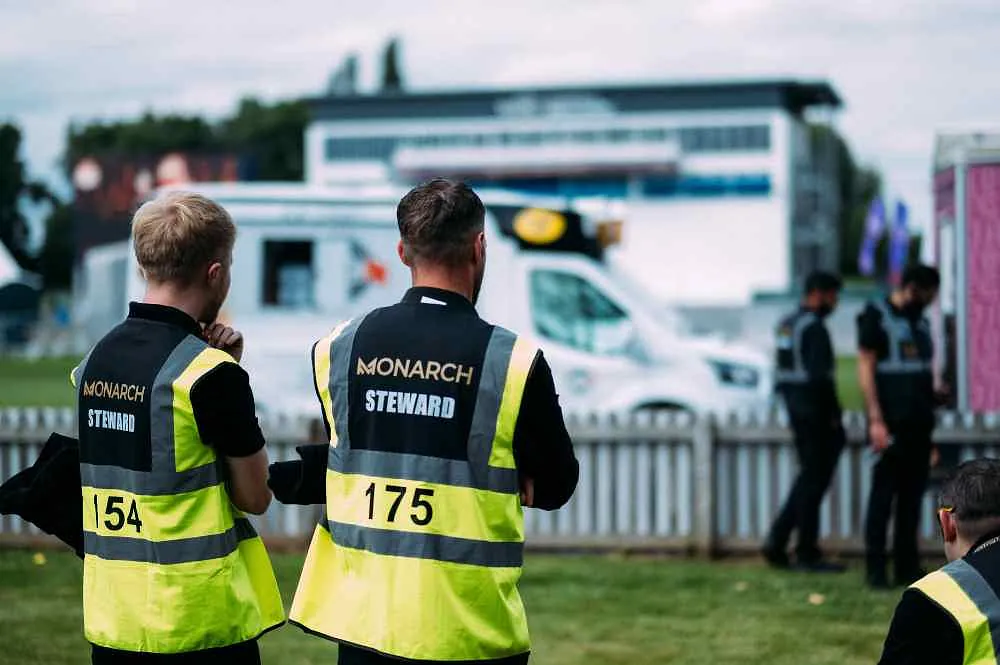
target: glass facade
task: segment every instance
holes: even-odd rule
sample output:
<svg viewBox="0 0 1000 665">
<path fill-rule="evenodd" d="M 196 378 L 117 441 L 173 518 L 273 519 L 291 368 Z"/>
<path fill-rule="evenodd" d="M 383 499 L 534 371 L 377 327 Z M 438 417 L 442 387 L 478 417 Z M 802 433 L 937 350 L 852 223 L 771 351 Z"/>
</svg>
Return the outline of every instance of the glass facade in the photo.
<svg viewBox="0 0 1000 665">
<path fill-rule="evenodd" d="M 426 135 L 403 137 L 328 137 L 325 143 L 325 161 L 377 160 L 388 161 L 397 147 L 438 148 L 457 148 L 503 146 L 541 146 L 574 144 L 643 145 L 677 141 L 683 152 L 691 154 L 720 152 L 729 153 L 770 151 L 771 145 L 770 126 L 766 125 L 704 127 L 572 130 L 557 130 Z"/>
</svg>

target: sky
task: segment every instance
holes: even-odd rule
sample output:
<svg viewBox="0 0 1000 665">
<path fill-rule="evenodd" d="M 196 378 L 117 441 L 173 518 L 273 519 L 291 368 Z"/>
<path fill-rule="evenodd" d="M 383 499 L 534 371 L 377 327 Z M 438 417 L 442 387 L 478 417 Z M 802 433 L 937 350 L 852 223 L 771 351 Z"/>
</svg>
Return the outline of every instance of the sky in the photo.
<svg viewBox="0 0 1000 665">
<path fill-rule="evenodd" d="M 0 120 L 15 120 L 25 133 L 25 157 L 32 175 L 54 180 L 67 126 L 72 121 L 134 117 L 145 110 L 199 112 L 215 117 L 231 111 L 242 96 L 253 95 L 267 100 L 320 95 L 332 70 L 349 51 L 360 53 L 362 87 L 372 89 L 377 74 L 379 49 L 390 35 L 399 35 L 406 85 L 413 90 L 508 87 L 524 85 L 695 81 L 785 77 L 829 80 L 846 102 L 836 121 L 859 160 L 882 170 L 889 195 L 907 200 L 917 227 L 930 216 L 930 173 L 935 131 L 943 128 L 1000 125 L 1000 77 L 995 72 L 1000 34 L 1000 0 L 564 0 L 491 2 L 484 0 L 371 0 L 364 2 L 281 0 L 141 2 L 137 0 L 0 0 Z"/>
</svg>

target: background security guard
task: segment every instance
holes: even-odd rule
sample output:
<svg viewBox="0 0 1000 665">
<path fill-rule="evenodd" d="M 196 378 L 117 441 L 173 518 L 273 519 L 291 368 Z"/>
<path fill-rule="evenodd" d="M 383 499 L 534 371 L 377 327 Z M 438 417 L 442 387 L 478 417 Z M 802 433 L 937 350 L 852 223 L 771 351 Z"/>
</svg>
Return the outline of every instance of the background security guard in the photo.
<svg viewBox="0 0 1000 665">
<path fill-rule="evenodd" d="M 194 194 L 172 193 L 142 206 L 133 220 L 134 250 L 148 283 L 144 303 L 131 303 L 129 317 L 100 340 L 73 374 L 78 400 L 84 539 L 84 630 L 93 647 L 93 663 L 178 662 L 260 663 L 256 637 L 283 623 L 284 614 L 276 582 L 264 546 L 242 511 L 262 513 L 271 501 L 266 482 L 267 458 L 247 374 L 237 365 L 244 344 L 240 334 L 222 325 L 200 326 L 214 321 L 228 292 L 235 228 L 228 214 L 212 201 Z"/>
<path fill-rule="evenodd" d="M 315 345 L 313 357 L 317 391 L 330 436 L 324 518 L 316 529 L 289 618 L 306 630 L 339 642 L 340 663 L 459 662 L 526 663 L 529 649 L 527 621 L 517 586 L 523 562 L 523 504 L 554 510 L 570 499 L 578 478 L 578 466 L 562 417 L 549 368 L 538 348 L 518 335 L 479 319 L 474 307 L 485 271 L 484 207 L 477 195 L 465 185 L 437 179 L 412 190 L 397 206 L 401 260 L 412 269 L 414 285 L 400 303 L 343 324 Z"/>
<path fill-rule="evenodd" d="M 922 312 L 937 298 L 940 281 L 938 270 L 924 265 L 915 265 L 905 271 L 900 285 L 887 299 L 869 302 L 858 318 L 859 381 L 865 400 L 870 445 L 881 457 L 874 467 L 865 528 L 867 577 L 869 585 L 880 589 L 888 586 L 885 546 L 887 528 L 893 500 L 897 503 L 894 530 L 895 584 L 907 585 L 922 577 L 917 546 L 917 533 L 921 501 L 927 485 L 937 402 L 932 364 L 933 348 L 930 326 Z"/>
<path fill-rule="evenodd" d="M 885 643 L 880 665 L 976 665 L 997 664 L 1000 646 L 995 630 L 1000 610 L 1000 460 L 984 459 L 965 463 L 958 467 L 942 490 L 939 504 L 938 517 L 949 564 L 921 579 L 904 592 L 898 605 Z"/>
<path fill-rule="evenodd" d="M 824 320 L 836 308 L 842 283 L 838 276 L 824 272 L 813 272 L 806 280 L 804 297 L 800 308 L 783 319 L 777 329 L 776 374 L 777 385 L 789 415 L 799 462 L 799 475 L 785 504 L 775 521 L 763 549 L 764 556 L 773 566 L 786 567 L 790 564 L 785 550 L 792 531 L 797 529 L 796 566 L 801 569 L 822 572 L 841 572 L 844 567 L 823 560 L 817 544 L 821 502 L 834 472 L 845 441 L 840 405 L 835 386 L 835 355 Z"/>
</svg>

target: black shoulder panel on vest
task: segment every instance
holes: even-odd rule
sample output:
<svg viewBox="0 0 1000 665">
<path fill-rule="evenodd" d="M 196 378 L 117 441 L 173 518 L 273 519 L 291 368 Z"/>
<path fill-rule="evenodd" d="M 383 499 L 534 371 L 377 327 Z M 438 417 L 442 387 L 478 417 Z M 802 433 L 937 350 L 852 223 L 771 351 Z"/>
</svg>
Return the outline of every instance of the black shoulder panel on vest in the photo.
<svg viewBox="0 0 1000 665">
<path fill-rule="evenodd" d="M 349 422 L 351 448 L 397 452 L 452 459 L 468 459 L 467 445 L 486 351 L 493 328 L 468 310 L 429 304 L 402 303 L 372 312 L 360 325 L 355 336 L 350 361 L 349 385 L 350 413 Z"/>
<path fill-rule="evenodd" d="M 115 328 L 96 345 L 87 362 L 78 389 L 78 425 L 81 461 L 85 463 L 114 466 L 139 471 L 150 471 L 152 467 L 151 406 L 155 379 L 170 354 L 188 334 L 181 327 L 140 319 L 128 319 Z"/>
</svg>

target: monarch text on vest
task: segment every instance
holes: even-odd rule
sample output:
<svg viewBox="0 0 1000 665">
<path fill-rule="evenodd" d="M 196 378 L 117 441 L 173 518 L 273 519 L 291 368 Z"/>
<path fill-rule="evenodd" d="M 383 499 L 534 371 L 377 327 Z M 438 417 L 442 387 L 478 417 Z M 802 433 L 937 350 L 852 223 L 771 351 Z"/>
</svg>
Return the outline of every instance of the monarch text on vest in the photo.
<svg viewBox="0 0 1000 665">
<path fill-rule="evenodd" d="M 455 409 L 455 399 L 451 397 L 446 397 L 430 394 L 402 392 L 370 389 L 366 391 L 365 398 L 366 410 L 370 412 L 378 412 L 425 416 L 446 419 L 453 419 Z"/>
<path fill-rule="evenodd" d="M 84 397 L 94 397 L 139 402 L 143 402 L 146 389 L 144 385 L 127 384 L 101 380 L 84 381 L 82 392 Z"/>
<path fill-rule="evenodd" d="M 360 376 L 390 376 L 408 379 L 417 379 L 439 381 L 450 383 L 464 383 L 471 386 L 473 381 L 474 368 L 451 362 L 428 361 L 383 357 L 377 357 L 366 361 L 362 358 L 358 358 L 356 374 Z"/>
</svg>

